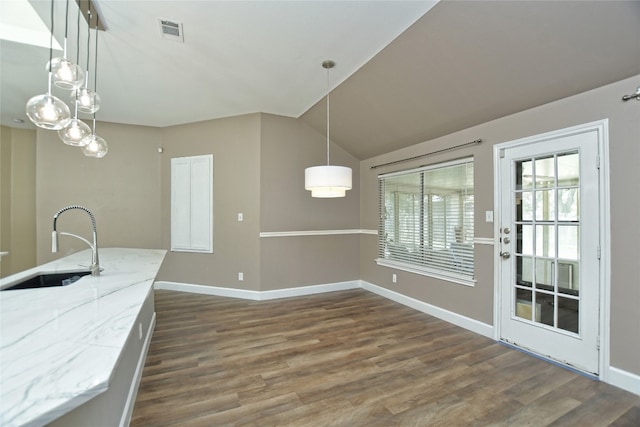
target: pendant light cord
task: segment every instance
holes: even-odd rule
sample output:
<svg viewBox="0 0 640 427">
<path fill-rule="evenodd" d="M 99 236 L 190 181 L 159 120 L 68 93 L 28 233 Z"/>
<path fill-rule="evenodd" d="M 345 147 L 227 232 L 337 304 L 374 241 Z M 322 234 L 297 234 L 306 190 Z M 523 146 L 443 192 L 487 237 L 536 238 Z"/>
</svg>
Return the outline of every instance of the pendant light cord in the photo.
<svg viewBox="0 0 640 427">
<path fill-rule="evenodd" d="M 87 26 L 88 31 L 87 42 L 87 69 L 85 79 L 85 89 L 88 89 L 89 72 L 90 68 L 89 63 L 90 65 L 90 32 L 91 10 L 91 2 L 89 2 L 87 14 L 87 21 L 88 25 Z"/>
<path fill-rule="evenodd" d="M 78 8 L 77 17 L 77 33 L 76 44 L 77 48 L 76 59 L 76 64 L 79 64 L 80 48 L 80 15 L 81 11 L 79 6 Z M 74 90 L 75 95 L 74 110 L 74 117 L 77 121 L 78 117 L 78 104 L 79 88 Z"/>
<path fill-rule="evenodd" d="M 76 60 L 76 64 L 79 64 L 80 48 L 80 19 L 81 11 L 80 7 L 78 7 L 77 18 L 77 34 L 76 43 L 77 49 Z"/>
<path fill-rule="evenodd" d="M 64 47 L 63 56 L 66 60 L 67 58 L 67 45 L 68 25 L 68 18 L 69 4 L 69 0 L 66 0 L 65 18 L 65 22 L 64 43 Z"/>
<path fill-rule="evenodd" d="M 94 92 L 98 93 L 97 92 L 97 77 L 98 49 L 98 29 L 96 26 L 95 31 L 95 42 L 94 63 Z M 100 19 L 99 18 L 97 14 L 96 15 L 96 20 Z"/>
<path fill-rule="evenodd" d="M 94 64 L 94 91 L 97 95 L 97 73 L 98 51 L 98 29 L 96 25 L 95 32 L 96 32 L 95 37 L 95 41 Z M 96 120 L 96 113 L 94 110 L 93 115 L 93 133 L 95 136 Z M 98 23 L 98 16 L 96 13 L 96 20 Z M 89 30 L 90 32 L 90 27 Z"/>
<path fill-rule="evenodd" d="M 51 24 L 50 47 L 49 67 L 48 86 L 48 94 L 51 95 L 52 73 L 52 52 L 53 48 L 52 45 L 53 41 L 54 25 L 54 0 L 51 0 L 51 5 L 50 18 Z"/>
<path fill-rule="evenodd" d="M 329 78 L 329 68 L 327 68 L 327 101 L 326 99 L 327 116 L 327 165 L 330 165 L 330 156 L 329 152 L 330 148 L 330 137 L 329 133 L 330 129 L 330 92 L 329 87 L 330 89 Z"/>
</svg>

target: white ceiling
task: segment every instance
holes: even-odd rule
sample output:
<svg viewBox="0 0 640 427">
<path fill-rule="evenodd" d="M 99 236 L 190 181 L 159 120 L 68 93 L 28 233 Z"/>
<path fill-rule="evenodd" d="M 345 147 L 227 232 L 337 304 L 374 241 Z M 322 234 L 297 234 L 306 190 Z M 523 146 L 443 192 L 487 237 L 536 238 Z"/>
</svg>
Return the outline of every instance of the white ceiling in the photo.
<svg viewBox="0 0 640 427">
<path fill-rule="evenodd" d="M 107 29 L 99 38 L 98 90 L 103 101 L 97 120 L 159 127 L 256 112 L 297 117 L 323 134 L 326 128 L 327 75 L 320 62 L 333 58 L 337 64 L 330 74 L 331 98 L 331 139 L 361 160 L 451 133 L 640 74 L 640 1 L 526 1 L 377 1 L 144 1 L 96 0 Z M 15 117 L 25 118 L 24 107 L 29 97 L 45 92 L 48 50 L 4 41 L 0 42 L 0 91 L 2 124 L 21 128 L 10 120 Z M 183 22 L 185 43 L 161 39 L 157 17 Z M 28 0 L 48 24 L 49 0 Z M 57 0 L 56 35 L 62 40 L 64 0 Z M 17 0 L 0 0 L 0 15 L 6 3 Z M 640 86 L 640 80 L 627 91 L 630 93 Z M 75 57 L 75 42 L 70 56 Z"/>
<path fill-rule="evenodd" d="M 337 64 L 330 74 L 330 86 L 334 87 L 349 77 L 432 7 L 436 1 L 126 1 L 94 0 L 107 31 L 99 33 L 97 90 L 103 101 L 97 120 L 160 127 L 257 112 L 299 117 L 327 93 L 327 73 L 320 65 L 324 59 L 333 59 Z M 29 97 L 46 92 L 46 64 L 49 54 L 48 49 L 3 40 L 0 44 L 2 124 L 16 127 L 13 118 L 25 119 L 25 127 L 30 125 L 23 109 Z M 157 18 L 166 18 L 183 23 L 184 43 L 162 38 Z M 76 3 L 70 0 L 69 58 L 76 58 Z M 64 0 L 55 0 L 55 34 L 62 44 L 64 30 Z M 48 27 L 50 19 L 50 1 L 29 0 Z M 81 66 L 86 69 L 86 23 L 81 29 Z M 1 0 L 0 11 L 6 15 L 10 8 L 5 5 L 18 0 Z M 66 101 L 69 93 L 55 88 L 54 94 Z"/>
</svg>

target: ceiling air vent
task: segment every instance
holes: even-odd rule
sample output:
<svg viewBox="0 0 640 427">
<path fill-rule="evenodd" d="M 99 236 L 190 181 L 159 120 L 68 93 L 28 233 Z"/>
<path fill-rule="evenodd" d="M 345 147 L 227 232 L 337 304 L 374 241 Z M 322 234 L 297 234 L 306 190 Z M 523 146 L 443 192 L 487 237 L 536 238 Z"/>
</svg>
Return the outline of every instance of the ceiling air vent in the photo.
<svg viewBox="0 0 640 427">
<path fill-rule="evenodd" d="M 163 38 L 180 42 L 184 42 L 183 35 L 183 28 L 182 23 L 169 20 L 161 18 L 158 18 L 162 38 Z"/>
</svg>

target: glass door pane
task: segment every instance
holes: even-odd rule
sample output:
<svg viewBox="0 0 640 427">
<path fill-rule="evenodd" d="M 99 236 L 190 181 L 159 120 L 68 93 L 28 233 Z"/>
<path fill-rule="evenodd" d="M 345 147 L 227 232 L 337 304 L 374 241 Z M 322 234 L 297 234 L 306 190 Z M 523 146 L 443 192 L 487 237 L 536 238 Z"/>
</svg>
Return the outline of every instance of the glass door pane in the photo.
<svg viewBox="0 0 640 427">
<path fill-rule="evenodd" d="M 548 327 L 578 334 L 580 330 L 579 320 L 580 302 L 579 264 L 580 260 L 580 214 L 579 209 L 580 187 L 579 152 L 566 152 L 515 161 L 515 222 L 516 251 L 514 255 L 516 279 L 513 285 L 514 313 L 517 318 Z"/>
</svg>

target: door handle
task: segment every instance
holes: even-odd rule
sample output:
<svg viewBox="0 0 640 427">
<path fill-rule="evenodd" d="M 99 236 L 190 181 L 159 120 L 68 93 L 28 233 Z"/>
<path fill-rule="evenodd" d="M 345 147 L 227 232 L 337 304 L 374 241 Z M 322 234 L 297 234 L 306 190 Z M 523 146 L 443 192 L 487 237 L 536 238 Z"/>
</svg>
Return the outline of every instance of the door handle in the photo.
<svg viewBox="0 0 640 427">
<path fill-rule="evenodd" d="M 500 256 L 504 259 L 509 259 L 510 257 L 510 253 L 508 252 L 500 252 Z"/>
</svg>

